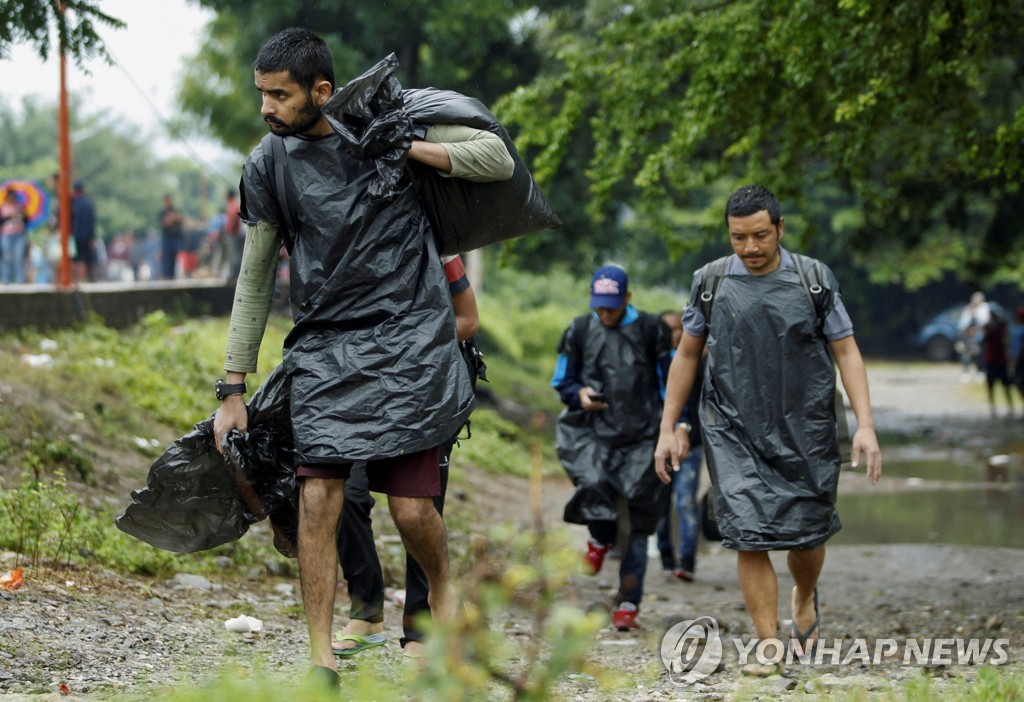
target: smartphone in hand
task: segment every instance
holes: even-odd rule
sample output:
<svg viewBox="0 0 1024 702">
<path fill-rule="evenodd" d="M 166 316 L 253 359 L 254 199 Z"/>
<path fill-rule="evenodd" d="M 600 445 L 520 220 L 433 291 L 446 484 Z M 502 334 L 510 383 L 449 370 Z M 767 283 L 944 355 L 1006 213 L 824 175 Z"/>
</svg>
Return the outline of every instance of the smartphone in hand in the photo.
<svg viewBox="0 0 1024 702">
<path fill-rule="evenodd" d="M 589 397 L 592 402 L 596 402 L 607 403 L 608 401 L 607 396 L 602 392 L 593 392 L 595 393 L 590 393 Z"/>
</svg>

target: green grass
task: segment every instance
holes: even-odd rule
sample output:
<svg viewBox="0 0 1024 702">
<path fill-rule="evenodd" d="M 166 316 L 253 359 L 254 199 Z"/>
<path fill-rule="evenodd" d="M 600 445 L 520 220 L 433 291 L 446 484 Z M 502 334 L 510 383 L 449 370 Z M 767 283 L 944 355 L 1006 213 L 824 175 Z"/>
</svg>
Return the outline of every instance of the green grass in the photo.
<svg viewBox="0 0 1024 702">
<path fill-rule="evenodd" d="M 337 701 L 339 694 L 326 692 L 308 683 L 298 670 L 284 676 L 260 670 L 229 669 L 223 672 L 219 677 L 196 686 L 190 684 L 148 692 L 144 695 L 130 694 L 111 695 L 109 699 L 130 702 L 135 700 L 153 702 L 274 702 L 283 699 L 300 699 L 312 702 Z M 823 691 L 779 693 L 773 698 L 786 699 L 794 695 L 807 700 L 842 702 L 929 702 L 938 699 L 960 702 L 1012 702 L 1024 698 L 1024 675 L 992 667 L 979 669 L 973 680 L 959 679 L 941 688 L 931 677 L 924 675 L 915 677 L 891 690 L 873 692 L 861 690 L 827 692 Z M 403 700 L 419 692 L 419 699 L 512 699 L 511 693 L 493 685 L 476 690 L 466 689 L 457 675 L 449 678 L 445 696 L 441 696 L 441 689 L 427 677 L 417 679 L 409 671 L 395 670 L 396 666 L 368 660 L 346 667 L 343 676 L 344 698 L 353 702 Z M 732 699 L 769 699 L 762 686 L 751 684 L 740 688 Z M 622 699 L 623 691 L 608 690 L 604 700 Z M 685 688 L 680 688 L 680 699 L 685 698 Z M 552 699 L 572 699 L 569 695 Z"/>
<path fill-rule="evenodd" d="M 134 437 L 179 436 L 213 412 L 212 381 L 221 375 L 226 318 L 178 319 L 155 313 L 128 331 L 113 331 L 96 322 L 45 334 L 30 330 L 0 336 L 0 377 L 15 379 L 38 396 L 20 412 L 0 412 L 0 550 L 18 550 L 25 557 L 163 578 L 182 571 L 211 574 L 239 572 L 274 557 L 268 529 L 257 524 L 244 539 L 200 554 L 180 555 L 158 550 L 117 531 L 112 521 L 119 510 L 108 501 L 84 498 L 83 487 L 101 492 L 104 475 L 99 443 L 132 456 L 126 463 L 147 464 L 162 448 L 137 444 Z M 509 652 L 500 646 L 484 651 L 500 632 L 488 628 L 511 605 L 543 609 L 545 627 L 537 638 L 564 658 L 528 660 L 514 673 L 539 682 L 532 699 L 541 699 L 592 645 L 593 620 L 557 606 L 567 567 L 576 563 L 573 549 L 536 541 L 536 535 L 501 526 L 488 537 L 487 556 L 495 571 L 484 571 L 471 539 L 455 539 L 452 555 L 454 573 L 476 585 L 472 606 L 484 614 L 463 623 L 463 630 L 439 634 L 438 645 L 450 644 L 444 656 L 470 645 L 481 647 L 475 656 L 449 660 L 439 655 L 440 667 L 417 679 L 367 658 L 345 674 L 347 699 L 405 699 L 410 693 L 424 699 L 498 699 L 512 697 L 507 687 L 479 665 L 483 659 L 506 671 Z M 560 335 L 573 317 L 587 311 L 587 282 L 557 274 L 544 278 L 499 269 L 480 296 L 483 349 L 491 382 L 482 386 L 498 399 L 494 405 L 482 405 L 472 416 L 472 436 L 455 449 L 452 484 L 460 485 L 462 468 L 471 464 L 491 473 L 527 476 L 539 454 L 542 475 L 561 474 L 553 449 L 554 418 L 562 407 L 550 383 Z M 338 699 L 311 689 L 296 692 L 304 671 L 298 663 L 295 671 L 226 670 L 218 679 L 145 692 L 146 701 L 187 702 L 217 700 Z M 982 668 L 974 679 L 957 681 L 945 698 L 969 700 L 1010 700 L 1024 698 L 1024 679 L 1019 672 Z M 918 702 L 940 694 L 929 677 L 919 676 L 893 691 L 833 693 L 827 699 Z M 259 371 L 249 383 L 253 389 L 280 361 L 281 343 L 291 324 L 286 318 L 273 317 L 263 345 Z M 672 291 L 636 289 L 633 297 L 640 308 L 655 312 L 683 304 Z M 452 510 L 452 532 L 476 532 L 491 517 Z M 52 367 L 35 368 L 22 365 L 22 355 L 45 352 L 53 358 Z M 382 499 L 377 524 L 393 534 Z M 136 700 L 144 695 L 111 693 L 109 699 Z M 401 558 L 382 549 L 383 560 Z"/>
</svg>

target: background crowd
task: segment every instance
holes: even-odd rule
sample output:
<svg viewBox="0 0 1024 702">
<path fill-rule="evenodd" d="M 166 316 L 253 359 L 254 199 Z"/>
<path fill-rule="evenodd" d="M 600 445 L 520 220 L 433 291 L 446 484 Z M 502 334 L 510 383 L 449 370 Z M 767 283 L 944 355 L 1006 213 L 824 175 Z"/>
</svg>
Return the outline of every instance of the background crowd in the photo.
<svg viewBox="0 0 1024 702">
<path fill-rule="evenodd" d="M 83 181 L 74 181 L 71 191 L 68 248 L 72 283 L 93 282 L 132 282 L 170 280 L 197 277 L 235 279 L 238 273 L 244 236 L 240 219 L 237 192 L 229 189 L 211 217 L 196 217 L 177 209 L 173 194 L 165 194 L 161 208 L 154 210 L 153 224 L 137 231 L 118 231 L 104 237 L 97 229 L 97 209 Z M 33 181 L 8 181 L 11 185 L 0 185 L 0 284 L 54 285 L 58 283 L 63 251 L 61 239 L 57 173 L 45 187 Z"/>
</svg>

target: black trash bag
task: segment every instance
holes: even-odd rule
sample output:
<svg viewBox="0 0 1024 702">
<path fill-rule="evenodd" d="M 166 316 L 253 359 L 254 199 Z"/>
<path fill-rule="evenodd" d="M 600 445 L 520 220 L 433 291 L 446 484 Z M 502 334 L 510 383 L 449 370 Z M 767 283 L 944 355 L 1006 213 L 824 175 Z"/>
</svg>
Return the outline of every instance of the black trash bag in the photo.
<svg viewBox="0 0 1024 702">
<path fill-rule="evenodd" d="M 617 503 L 619 494 L 628 500 L 631 528 L 642 533 L 653 533 L 664 513 L 666 503 L 670 496 L 668 489 L 660 480 L 650 464 L 656 445 L 653 439 L 619 443 L 603 440 L 596 430 L 594 413 L 565 408 L 560 415 L 556 427 L 556 449 L 557 455 L 576 489 L 565 506 L 563 518 L 568 523 L 585 524 L 593 520 L 616 520 L 618 515 Z"/>
<path fill-rule="evenodd" d="M 388 202 L 399 194 L 404 186 L 400 184 L 406 163 L 406 156 L 413 138 L 412 121 L 402 109 L 402 88 L 394 74 L 399 65 L 396 55 L 390 54 L 368 71 L 337 90 L 325 107 L 324 113 L 331 126 L 342 138 L 347 150 L 357 159 L 374 161 L 376 177 L 370 180 L 368 194 L 374 203 Z"/>
<path fill-rule="evenodd" d="M 702 532 L 706 540 L 716 542 L 722 541 L 722 535 L 714 515 L 710 502 L 710 492 L 704 494 L 700 501 L 700 522 Z"/>
<path fill-rule="evenodd" d="M 279 365 L 253 395 L 248 404 L 250 430 L 245 436 L 234 430 L 227 437 L 226 457 L 215 451 L 212 416 L 196 425 L 193 430 L 173 443 L 151 466 L 146 487 L 132 492 L 132 502 L 115 522 L 120 530 L 158 548 L 181 553 L 205 550 L 236 540 L 246 533 L 250 525 L 269 516 L 275 533 L 275 546 L 286 556 L 294 556 L 298 491 L 294 468 L 289 412 L 289 381 L 283 367 Z"/>
<path fill-rule="evenodd" d="M 400 86 L 394 74 L 398 67 L 397 58 L 392 54 L 336 92 L 324 107 L 324 113 L 351 153 L 375 160 L 377 179 L 371 186 L 371 195 L 387 199 L 401 191 L 401 176 L 409 171 L 432 228 L 441 254 L 461 253 L 544 229 L 559 229 L 562 225 L 537 185 L 509 135 L 496 118 L 480 101 L 453 91 L 430 88 L 400 91 L 401 101 L 396 105 L 396 92 Z M 513 175 L 509 180 L 485 183 L 443 177 L 434 169 L 405 159 L 413 132 L 421 137 L 432 124 L 457 124 L 490 131 L 501 137 L 514 161 Z M 388 146 L 380 142 L 392 140 Z"/>
<path fill-rule="evenodd" d="M 841 460 L 837 436 L 834 398 L 836 375 L 827 344 L 820 337 L 816 312 L 795 269 L 781 268 L 769 277 L 758 278 L 744 274 L 725 276 L 719 286 L 707 342 L 710 349 L 700 404 L 702 439 L 712 483 L 711 504 L 725 548 L 755 551 L 806 549 L 819 547 L 842 528 L 836 506 Z"/>
</svg>

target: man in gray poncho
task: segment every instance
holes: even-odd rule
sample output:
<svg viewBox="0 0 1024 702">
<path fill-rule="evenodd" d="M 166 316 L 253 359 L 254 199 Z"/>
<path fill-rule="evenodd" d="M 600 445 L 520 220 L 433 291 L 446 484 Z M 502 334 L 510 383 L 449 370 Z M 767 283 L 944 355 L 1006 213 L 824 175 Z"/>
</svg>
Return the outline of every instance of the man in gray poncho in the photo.
<svg viewBox="0 0 1024 702">
<path fill-rule="evenodd" d="M 840 461 L 834 404 L 835 376 L 831 348 L 858 425 L 852 441 L 853 466 L 865 455 L 868 478 L 875 484 L 881 475 L 881 456 L 873 424 L 866 372 L 836 280 L 823 263 L 820 289 L 805 288 L 793 256 L 781 247 L 784 223 L 777 198 L 762 186 L 744 186 L 730 196 L 725 215 L 734 255 L 728 258 L 717 289 L 705 290 L 701 275 L 695 276 L 689 304 L 684 311 L 684 336 L 671 365 L 654 467 L 664 483 L 670 481 L 669 471 L 678 471 L 681 454 L 674 424 L 694 382 L 697 366 L 706 343 L 709 352 L 700 406 L 704 446 L 713 484 L 713 506 L 725 546 L 738 551 L 738 578 L 759 640 L 777 640 L 778 581 L 768 553 L 772 550 L 788 550 L 787 564 L 795 582 L 792 594 L 792 640 L 804 651 L 818 638 L 817 582 L 824 562 L 826 541 L 841 528 L 835 507 Z M 773 674 L 777 666 L 753 664 L 743 671 L 751 675 Z M 712 296 L 713 314 L 706 320 L 699 300 L 701 292 Z"/>
<path fill-rule="evenodd" d="M 369 184 L 377 173 L 372 158 L 355 158 L 343 145 L 322 110 L 334 91 L 332 56 L 324 41 L 306 29 L 286 29 L 264 44 L 254 64 L 255 84 L 262 97 L 262 115 L 275 137 L 283 140 L 288 177 L 284 187 L 292 217 L 281 210 L 274 158 L 258 146 L 246 159 L 241 182 L 242 218 L 248 227 L 229 332 L 223 382 L 218 383 L 219 410 L 213 425 L 218 444 L 229 430 L 247 431 L 244 376 L 256 369 L 256 356 L 268 316 L 283 229 L 291 235 L 290 289 L 294 326 L 284 344 L 283 365 L 292 389 L 290 405 L 296 473 L 299 479 L 298 560 L 314 671 L 332 685 L 337 683 L 336 664 L 330 645 L 337 572 L 336 530 L 343 503 L 344 485 L 354 462 L 366 461 L 369 489 L 389 495 L 389 507 L 408 551 L 423 568 L 429 581 L 431 611 L 438 620 L 451 615 L 455 605 L 449 579 L 445 526 L 431 499 L 440 494 L 438 445 L 456 432 L 472 409 L 472 388 L 457 346 L 456 327 L 442 263 L 418 196 L 405 178 L 387 201 L 370 197 Z M 513 164 L 503 141 L 493 133 L 453 125 L 436 125 L 410 144 L 402 156 L 452 176 L 482 181 L 508 179 Z"/>
</svg>

